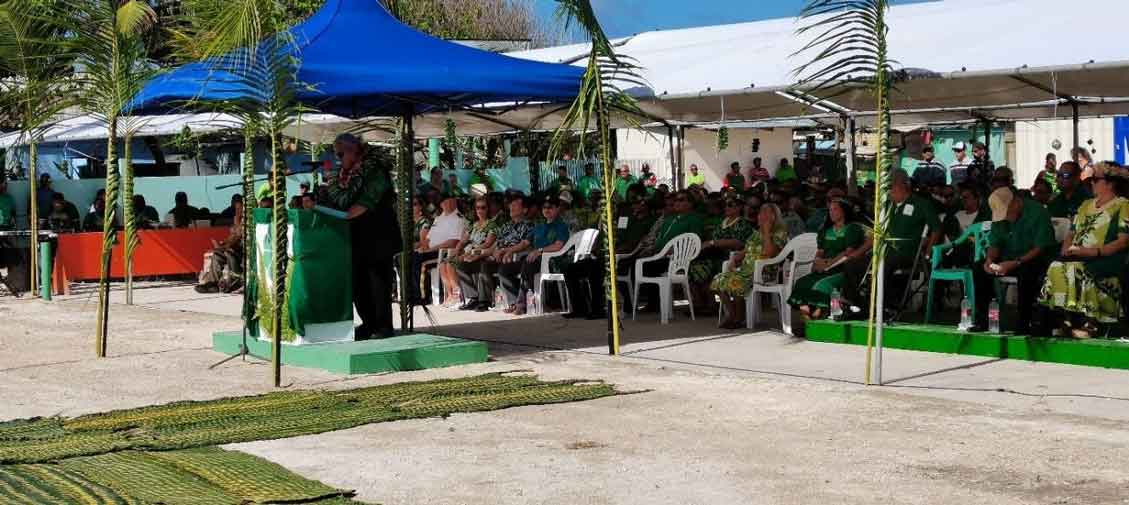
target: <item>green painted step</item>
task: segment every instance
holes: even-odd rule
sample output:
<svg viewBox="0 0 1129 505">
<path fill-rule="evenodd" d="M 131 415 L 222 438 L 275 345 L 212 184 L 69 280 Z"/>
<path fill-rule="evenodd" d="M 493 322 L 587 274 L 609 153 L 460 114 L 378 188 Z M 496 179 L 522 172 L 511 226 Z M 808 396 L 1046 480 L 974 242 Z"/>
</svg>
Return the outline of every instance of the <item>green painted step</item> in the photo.
<svg viewBox="0 0 1129 505">
<path fill-rule="evenodd" d="M 1007 334 L 997 335 L 985 333 L 962 332 L 951 326 L 944 326 L 909 324 L 897 324 L 883 327 L 883 343 L 885 348 L 968 355 L 1122 369 L 1129 369 L 1129 344 L 1106 339 L 1086 339 L 1052 338 Z M 806 338 L 811 341 L 844 344 L 867 345 L 867 325 L 863 322 L 841 322 L 821 320 L 808 322 L 806 326 Z"/>
<path fill-rule="evenodd" d="M 456 338 L 419 333 L 384 339 L 352 342 L 316 344 L 298 346 L 284 345 L 282 351 L 282 362 L 287 365 L 310 368 L 317 368 L 340 374 L 358 374 L 427 369 L 486 362 L 488 358 L 488 349 L 486 343 Z M 230 355 L 238 354 L 242 338 L 239 331 L 227 332 L 218 332 L 213 335 L 213 348 L 218 352 Z M 270 357 L 272 343 L 248 337 L 248 349 L 252 354 L 262 357 Z"/>
</svg>

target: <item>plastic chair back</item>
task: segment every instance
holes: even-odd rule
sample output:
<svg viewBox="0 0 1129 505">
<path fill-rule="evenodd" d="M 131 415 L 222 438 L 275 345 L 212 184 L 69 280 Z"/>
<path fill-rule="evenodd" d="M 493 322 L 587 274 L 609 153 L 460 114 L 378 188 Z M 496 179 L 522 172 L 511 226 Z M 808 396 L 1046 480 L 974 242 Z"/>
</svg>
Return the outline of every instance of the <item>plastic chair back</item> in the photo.
<svg viewBox="0 0 1129 505">
<path fill-rule="evenodd" d="M 1054 232 L 1055 241 L 1060 243 L 1064 241 L 1071 228 L 1072 224 L 1071 220 L 1066 218 L 1053 218 L 1051 219 Z"/>
<path fill-rule="evenodd" d="M 685 233 L 674 238 L 664 247 L 658 256 L 665 256 L 669 254 L 670 261 L 669 266 L 669 273 L 673 276 L 683 276 L 687 275 L 689 266 L 692 260 L 696 258 L 699 254 L 701 249 L 701 240 L 696 234 L 690 233 Z"/>
<path fill-rule="evenodd" d="M 974 243 L 973 263 L 981 263 L 986 257 L 989 244 L 991 227 L 992 223 L 988 221 L 970 224 L 957 239 L 946 244 L 938 245 L 934 246 L 934 253 L 931 258 L 931 270 L 939 270 L 942 259 L 943 253 L 965 243 L 971 239 Z"/>
<path fill-rule="evenodd" d="M 586 258 L 592 256 L 592 252 L 596 242 L 599 232 L 597 229 L 585 229 L 574 235 L 573 238 L 577 238 L 577 242 L 574 257 L 574 261 L 578 261 Z"/>
<path fill-rule="evenodd" d="M 789 278 L 785 280 L 787 284 L 792 284 L 798 279 L 811 273 L 814 266 L 814 262 L 818 249 L 818 235 L 815 233 L 804 233 L 790 240 L 782 254 L 786 254 L 789 250 L 793 255 Z"/>
</svg>

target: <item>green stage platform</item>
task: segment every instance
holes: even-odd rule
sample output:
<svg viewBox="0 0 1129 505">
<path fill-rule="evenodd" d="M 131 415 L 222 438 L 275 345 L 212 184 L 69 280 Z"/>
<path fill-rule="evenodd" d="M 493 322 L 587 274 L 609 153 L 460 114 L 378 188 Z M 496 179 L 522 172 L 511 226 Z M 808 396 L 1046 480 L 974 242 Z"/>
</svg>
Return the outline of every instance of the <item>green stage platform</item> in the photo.
<svg viewBox="0 0 1129 505">
<path fill-rule="evenodd" d="M 385 339 L 353 342 L 315 344 L 296 346 L 284 345 L 282 351 L 282 362 L 287 365 L 310 368 L 317 368 L 340 374 L 357 374 L 427 369 L 486 362 L 488 357 L 487 345 L 482 342 L 425 334 L 411 334 Z M 239 331 L 229 332 L 218 332 L 213 335 L 213 349 L 230 356 L 238 354 L 242 338 Z M 248 337 L 248 349 L 252 354 L 262 357 L 270 357 L 272 343 Z"/>
<path fill-rule="evenodd" d="M 997 335 L 985 333 L 962 332 L 951 326 L 908 324 L 897 324 L 884 327 L 883 340 L 885 348 L 968 355 L 1122 369 L 1129 369 L 1129 344 L 1112 340 L 1092 339 L 1045 338 L 1010 334 Z M 839 322 L 823 320 L 807 322 L 806 337 L 810 341 L 845 344 L 865 345 L 867 340 L 867 327 L 865 323 L 855 322 Z"/>
</svg>

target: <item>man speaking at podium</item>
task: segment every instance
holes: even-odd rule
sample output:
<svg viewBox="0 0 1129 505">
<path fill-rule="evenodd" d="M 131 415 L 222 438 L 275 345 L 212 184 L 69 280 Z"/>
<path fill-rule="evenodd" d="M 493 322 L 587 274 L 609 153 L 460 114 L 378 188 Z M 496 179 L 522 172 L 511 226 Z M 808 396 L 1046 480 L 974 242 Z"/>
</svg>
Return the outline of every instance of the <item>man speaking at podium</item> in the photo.
<svg viewBox="0 0 1129 505">
<path fill-rule="evenodd" d="M 362 323 L 355 331 L 355 340 L 393 337 L 393 315 L 391 305 L 394 286 L 393 257 L 403 249 L 397 217 L 394 208 L 395 197 L 389 171 L 375 151 L 371 149 L 357 136 L 346 133 L 337 136 L 333 144 L 336 157 L 341 161 L 338 172 L 328 177 L 324 195 L 328 205 L 345 212 L 350 225 L 352 241 L 352 277 L 353 301 Z"/>
</svg>

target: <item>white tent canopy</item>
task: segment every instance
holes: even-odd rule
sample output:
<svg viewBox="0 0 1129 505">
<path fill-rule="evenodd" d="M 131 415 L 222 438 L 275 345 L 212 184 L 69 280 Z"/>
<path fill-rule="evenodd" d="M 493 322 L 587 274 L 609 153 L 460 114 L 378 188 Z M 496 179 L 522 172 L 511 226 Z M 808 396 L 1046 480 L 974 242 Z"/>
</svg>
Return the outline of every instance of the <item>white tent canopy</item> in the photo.
<svg viewBox="0 0 1129 505">
<path fill-rule="evenodd" d="M 1057 100 L 1059 117 L 1070 117 L 1069 101 L 1077 102 L 1083 117 L 1129 112 L 1129 58 L 1113 38 L 1106 43 L 1094 34 L 1122 32 L 1129 15 L 1129 3 L 1122 0 L 1079 0 L 1071 3 L 1071 11 L 1077 14 L 1078 24 L 1061 15 L 1062 0 L 943 0 L 932 2 L 893 6 L 888 16 L 890 56 L 904 69 L 920 69 L 932 77 L 901 83 L 893 104 L 901 122 L 949 121 L 974 117 L 1009 119 L 1054 117 Z M 795 35 L 799 23 L 794 17 L 746 23 L 643 33 L 615 41 L 618 53 L 635 58 L 650 89 L 631 89 L 650 113 L 667 119 L 694 122 L 722 121 L 723 100 L 725 120 L 837 116 L 841 113 L 859 113 L 863 118 L 875 108 L 871 96 L 860 90 L 839 97 L 821 110 L 787 95 L 797 79 L 793 72 L 809 55 L 793 56 L 809 39 Z M 543 61 L 583 64 L 588 45 L 572 45 L 514 53 L 510 55 Z"/>
</svg>

